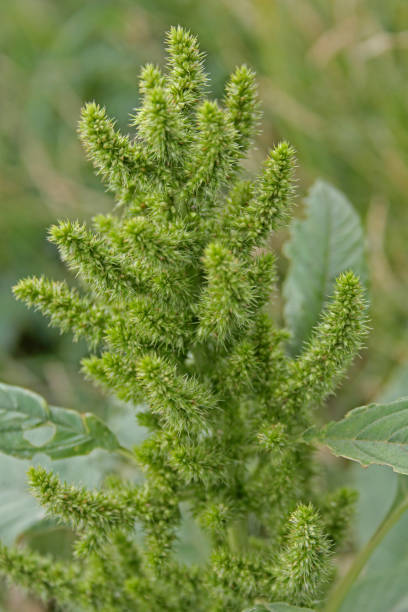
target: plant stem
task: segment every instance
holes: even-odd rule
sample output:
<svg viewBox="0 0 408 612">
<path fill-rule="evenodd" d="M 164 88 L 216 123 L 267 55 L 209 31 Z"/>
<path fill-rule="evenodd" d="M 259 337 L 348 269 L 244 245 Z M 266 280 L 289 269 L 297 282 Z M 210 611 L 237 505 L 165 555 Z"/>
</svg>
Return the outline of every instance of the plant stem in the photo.
<svg viewBox="0 0 408 612">
<path fill-rule="evenodd" d="M 231 551 L 237 554 L 241 553 L 246 550 L 248 542 L 248 528 L 246 519 L 242 519 L 237 521 L 232 525 L 228 529 L 228 539 Z"/>
<path fill-rule="evenodd" d="M 136 462 L 136 458 L 134 454 L 129 450 L 124 447 L 120 447 L 115 451 L 119 454 L 120 454 L 128 460 L 129 460 L 134 463 Z"/>
<path fill-rule="evenodd" d="M 338 612 L 342 604 L 350 589 L 373 552 L 390 530 L 408 508 L 408 496 L 406 492 L 406 477 L 400 477 L 399 484 L 393 504 L 375 532 L 365 546 L 357 555 L 348 571 L 345 575 L 331 592 L 323 612 Z"/>
</svg>

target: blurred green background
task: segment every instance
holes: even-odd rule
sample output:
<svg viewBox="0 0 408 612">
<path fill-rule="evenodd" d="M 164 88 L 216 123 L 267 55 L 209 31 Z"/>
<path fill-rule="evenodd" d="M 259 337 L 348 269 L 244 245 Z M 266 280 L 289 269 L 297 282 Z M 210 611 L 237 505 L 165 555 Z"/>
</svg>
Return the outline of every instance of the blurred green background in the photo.
<svg viewBox="0 0 408 612">
<path fill-rule="evenodd" d="M 235 65 L 245 62 L 257 71 L 264 114 L 261 134 L 247 166 L 255 168 L 273 142 L 286 137 L 298 151 L 298 192 L 301 197 L 319 175 L 346 193 L 362 217 L 366 229 L 369 255 L 372 330 L 367 349 L 329 410 L 337 414 L 387 393 L 390 386 L 408 395 L 408 205 L 408 2 L 404 0 L 91 0 L 84 2 L 76 0 L 2 0 L 0 7 L 0 74 L 1 96 L 0 129 L 0 234 L 0 381 L 34 388 L 56 404 L 109 413 L 107 402 L 86 385 L 76 371 L 84 347 L 48 328 L 45 320 L 14 301 L 10 288 L 18 279 L 29 274 L 66 275 L 53 248 L 46 240 L 46 228 L 60 217 L 85 218 L 98 211 L 108 210 L 113 203 L 93 174 L 79 146 L 75 128 L 83 102 L 94 99 L 103 104 L 125 130 L 129 113 L 138 104 L 137 81 L 140 66 L 148 61 L 164 62 L 163 35 L 170 25 L 184 25 L 198 35 L 202 49 L 207 53 L 206 67 L 212 78 L 212 95 L 221 98 L 225 80 Z M 21 600 L 15 609 L 23 610 Z"/>
</svg>

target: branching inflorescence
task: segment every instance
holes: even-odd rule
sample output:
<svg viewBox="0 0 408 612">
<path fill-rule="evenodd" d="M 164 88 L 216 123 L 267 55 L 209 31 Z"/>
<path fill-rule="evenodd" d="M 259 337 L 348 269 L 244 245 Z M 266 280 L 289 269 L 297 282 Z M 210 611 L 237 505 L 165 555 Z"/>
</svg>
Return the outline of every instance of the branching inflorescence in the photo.
<svg viewBox="0 0 408 612">
<path fill-rule="evenodd" d="M 78 533 L 74 560 L 67 566 L 25 551 L 0 549 L 0 570 L 39 596 L 57 602 L 64 610 L 239 611 L 257 602 L 285 601 L 295 605 L 313 605 L 322 596 L 332 572 L 331 557 L 345 535 L 354 497 L 345 489 L 320 500 L 312 489 L 313 464 L 310 448 L 300 435 L 313 421 L 313 412 L 335 388 L 360 347 L 365 333 L 365 303 L 358 279 L 350 272 L 339 277 L 333 298 L 302 354 L 294 360 L 285 353 L 286 330 L 278 329 L 264 308 L 276 284 L 275 258 L 266 245 L 267 235 L 288 223 L 292 207 L 294 151 L 285 141 L 272 148 L 257 179 L 241 180 L 239 162 L 245 156 L 256 131 L 259 115 L 254 74 L 244 65 L 231 75 L 222 104 L 205 99 L 207 79 L 196 39 L 181 28 L 172 28 L 167 36 L 168 66 L 165 74 L 151 64 L 142 69 L 140 84 L 141 103 L 132 116 L 136 137 L 122 136 L 104 109 L 92 102 L 84 107 L 78 131 L 89 158 L 118 203 L 113 214 L 96 216 L 91 227 L 67 220 L 51 228 L 50 237 L 66 264 L 82 281 L 80 290 L 40 278 L 23 279 L 14 289 L 17 297 L 47 315 L 52 325 L 86 339 L 93 353 L 82 362 L 84 375 L 108 391 L 139 406 L 136 417 L 152 433 L 133 453 L 146 478 L 138 487 L 116 480 L 98 492 L 69 486 L 41 468 L 30 470 L 32 492 L 51 515 L 71 525 Z M 211 538 L 213 549 L 210 560 L 201 568 L 182 565 L 173 554 L 182 501 L 187 501 L 195 518 Z M 134 541 L 135 524 L 141 525 L 145 541 L 137 547 Z"/>
</svg>

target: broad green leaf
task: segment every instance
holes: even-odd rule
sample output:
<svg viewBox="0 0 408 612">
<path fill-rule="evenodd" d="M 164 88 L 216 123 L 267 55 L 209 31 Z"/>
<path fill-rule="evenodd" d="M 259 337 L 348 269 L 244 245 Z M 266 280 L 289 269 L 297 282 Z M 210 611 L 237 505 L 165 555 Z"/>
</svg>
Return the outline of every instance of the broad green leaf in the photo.
<svg viewBox="0 0 408 612">
<path fill-rule="evenodd" d="M 119 443 L 116 437 L 108 427 L 97 417 L 90 413 L 81 414 L 73 410 L 50 406 L 40 395 L 19 387 L 11 386 L 0 383 L 0 452 L 23 459 L 29 459 L 39 452 L 47 454 L 51 459 L 58 459 L 87 454 L 96 448 L 100 448 L 112 451 L 119 448 Z"/>
<path fill-rule="evenodd" d="M 352 480 L 350 484 L 358 490 L 358 497 L 356 518 L 353 526 L 353 530 L 357 547 L 363 546 L 373 534 L 377 527 L 388 511 L 394 499 L 399 478 L 398 474 L 391 472 L 388 467 L 373 465 L 363 471 L 359 464 L 354 464 L 349 471 Z M 372 567 L 373 562 L 378 560 L 381 568 L 383 552 L 386 559 L 385 566 L 390 567 L 391 564 L 401 561 L 401 553 L 408 558 L 408 549 L 405 545 L 405 533 L 408 533 L 408 513 L 406 513 L 394 527 L 374 553 L 367 566 Z M 391 374 L 376 400 L 377 403 L 389 403 L 408 395 L 408 363 L 406 362 L 397 366 Z"/>
<path fill-rule="evenodd" d="M 27 485 L 26 472 L 29 466 L 28 462 L 20 460 L 0 454 L 0 541 L 8 544 L 12 544 L 18 535 L 28 529 L 43 518 L 45 513 L 38 503 L 31 495 Z"/>
<path fill-rule="evenodd" d="M 371 612 L 406 612 L 408 609 L 408 588 L 407 584 L 408 566 L 408 560 L 406 559 L 399 564 L 391 568 L 383 567 L 378 572 L 370 572 L 364 576 L 353 585 L 340 608 L 339 612 L 361 612 L 367 610 Z M 404 539 L 406 542 L 406 533 Z"/>
<path fill-rule="evenodd" d="M 393 502 L 397 487 L 398 475 L 390 470 L 388 466 L 372 465 L 365 469 L 355 462 L 346 473 L 351 478 L 348 484 L 358 491 L 358 498 L 355 518 L 353 524 L 353 540 L 357 549 L 365 545 L 373 534 L 389 510 Z"/>
<path fill-rule="evenodd" d="M 366 277 L 364 246 L 364 237 L 360 219 L 345 196 L 332 186 L 322 181 L 317 181 L 311 189 L 306 201 L 306 218 L 302 220 L 297 219 L 292 224 L 291 237 L 285 248 L 285 253 L 291 262 L 283 289 L 285 304 L 284 312 L 287 325 L 292 334 L 291 349 L 294 354 L 299 352 L 304 342 L 309 339 L 312 329 L 318 321 L 321 312 L 333 292 L 335 280 L 339 274 L 347 270 L 352 270 L 364 281 Z"/>
<path fill-rule="evenodd" d="M 364 466 L 375 464 L 391 466 L 396 473 L 408 474 L 408 396 L 387 404 L 372 404 L 357 408 L 348 413 L 345 418 L 340 421 L 330 423 L 317 433 L 315 427 L 304 435 L 309 441 L 315 437 L 328 446 L 335 455 L 344 457 L 360 463 Z"/>
<path fill-rule="evenodd" d="M 276 603 L 268 604 L 264 604 L 258 605 L 252 608 L 245 611 L 246 612 L 314 612 L 309 608 L 303 608 L 298 607 L 285 603 L 278 602 Z"/>
<path fill-rule="evenodd" d="M 408 585 L 406 577 L 408 570 L 408 548 L 406 544 L 406 535 L 408 531 L 408 513 L 405 513 L 389 532 L 373 553 L 366 566 L 363 574 L 352 587 L 341 608 L 341 612 L 358 612 L 368 608 L 372 612 L 381 612 L 386 609 L 395 612 L 403 612 L 408 609 Z M 408 480 L 405 476 L 392 473 L 388 468 L 372 465 L 366 471 L 356 464 L 351 472 L 353 476 L 353 484 L 359 492 L 356 520 L 354 526 L 358 547 L 363 546 L 372 535 L 392 504 L 400 479 Z M 395 400 L 399 397 L 408 395 L 408 364 L 405 363 L 396 368 L 377 401 L 388 402 Z"/>
</svg>

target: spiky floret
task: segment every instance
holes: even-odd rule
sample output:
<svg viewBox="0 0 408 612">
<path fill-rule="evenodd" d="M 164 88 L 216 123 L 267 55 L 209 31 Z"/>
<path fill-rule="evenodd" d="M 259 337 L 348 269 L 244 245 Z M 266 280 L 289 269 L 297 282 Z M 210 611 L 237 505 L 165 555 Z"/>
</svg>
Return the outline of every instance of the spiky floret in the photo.
<svg viewBox="0 0 408 612">
<path fill-rule="evenodd" d="M 273 590 L 278 599 L 287 599 L 296 605 L 313 605 L 319 597 L 330 575 L 330 567 L 329 563 L 331 554 L 330 544 L 321 526 L 321 520 L 315 509 L 310 505 L 300 505 L 291 515 L 289 519 L 289 531 L 284 548 L 278 558 L 274 569 L 275 579 Z"/>
<path fill-rule="evenodd" d="M 137 112 L 134 118 L 133 125 L 138 128 L 139 137 L 144 140 L 156 159 L 164 163 L 175 162 L 179 162 L 182 157 L 183 149 L 188 143 L 188 138 L 186 122 L 177 110 L 167 90 L 163 85 L 157 84 L 152 88 L 150 83 L 149 89 L 144 85 L 145 92 L 143 105 Z"/>
<path fill-rule="evenodd" d="M 226 86 L 225 105 L 230 119 L 236 131 L 237 137 L 236 141 L 239 147 L 239 156 L 244 156 L 249 146 L 254 135 L 259 117 L 258 105 L 259 107 L 255 81 L 255 74 L 245 64 L 235 70 Z"/>
<path fill-rule="evenodd" d="M 191 110 L 194 106 L 201 98 L 207 83 L 207 78 L 203 68 L 204 55 L 200 52 L 197 39 L 189 32 L 179 26 L 171 28 L 167 36 L 168 68 L 168 90 L 174 101 L 181 110 L 185 112 Z"/>
<path fill-rule="evenodd" d="M 108 117 L 105 109 L 93 102 L 88 104 L 83 108 L 79 130 L 80 138 L 89 157 L 97 170 L 102 176 L 108 187 L 115 191 L 128 185 L 131 178 L 135 176 L 136 171 L 140 172 L 146 163 L 141 152 L 130 141 L 128 137 L 121 134 L 115 129 L 115 122 Z"/>
<path fill-rule="evenodd" d="M 109 311 L 88 296 L 81 296 L 77 290 L 69 288 L 65 282 L 49 281 L 43 277 L 22 279 L 14 288 L 14 295 L 20 300 L 40 311 L 49 317 L 51 325 L 58 328 L 63 332 L 72 331 L 75 340 L 84 335 L 92 346 L 96 346 L 102 342 L 104 335 L 104 331 L 109 320 Z"/>
<path fill-rule="evenodd" d="M 203 262 L 207 277 L 207 285 L 202 294 L 198 312 L 199 319 L 198 336 L 202 341 L 212 337 L 218 343 L 223 343 L 232 336 L 237 329 L 246 327 L 251 319 L 247 316 L 253 307 L 255 299 L 254 295 L 255 289 L 248 278 L 248 273 L 245 266 L 224 245 L 217 243 L 210 243 L 204 253 Z"/>
<path fill-rule="evenodd" d="M 103 238 L 88 230 L 84 224 L 82 225 L 77 222 L 64 221 L 50 229 L 50 241 L 58 246 L 61 257 L 72 271 L 76 272 L 83 280 L 91 286 L 94 291 L 102 297 L 120 297 L 134 293 L 143 286 L 143 271 L 137 272 L 137 267 L 134 262 L 124 261 L 119 254 L 112 254 Z"/>
<path fill-rule="evenodd" d="M 249 253 L 253 247 L 261 246 L 269 233 L 285 225 L 289 221 L 292 206 L 294 161 L 294 149 L 286 142 L 282 142 L 271 150 L 264 164 L 263 171 L 254 183 L 246 181 L 235 184 L 232 189 L 226 205 L 220 216 L 218 230 L 227 240 L 230 248 L 242 253 Z"/>
<path fill-rule="evenodd" d="M 86 530 L 91 532 L 103 541 L 113 530 L 132 530 L 138 509 L 122 496 L 107 495 L 104 491 L 91 492 L 82 487 L 80 488 L 61 482 L 58 477 L 42 468 L 38 467 L 29 469 L 29 482 L 34 495 L 46 509 L 48 513 L 82 531 Z"/>
<path fill-rule="evenodd" d="M 170 432 L 179 432 L 183 431 L 192 433 L 205 427 L 209 415 L 216 407 L 216 401 L 205 387 L 194 378 L 178 374 L 176 365 L 172 364 L 156 355 L 152 354 L 145 356 L 137 362 L 137 376 L 139 383 L 143 390 L 153 413 L 158 412 Z"/>
<path fill-rule="evenodd" d="M 78 581 L 79 575 L 79 567 L 73 564 L 69 565 L 57 562 L 53 559 L 25 550 L 20 550 L 16 548 L 8 548 L 0 543 L 0 572 L 18 584 L 44 601 L 48 601 L 54 598 L 57 592 L 59 604 L 64 604 L 73 610 L 75 606 L 86 610 L 86 596 Z"/>
<path fill-rule="evenodd" d="M 165 80 L 160 68 L 152 64 L 149 63 L 143 67 L 140 74 L 139 83 L 139 90 L 142 95 L 145 95 L 155 88 L 164 86 Z"/>
<path fill-rule="evenodd" d="M 340 275 L 337 280 L 334 295 L 331 303 L 323 314 L 319 323 L 314 330 L 312 336 L 303 353 L 293 364 L 293 385 L 289 404 L 307 409 L 311 406 L 317 407 L 332 393 L 347 370 L 353 358 L 359 351 L 367 332 L 367 306 L 363 290 L 358 279 L 353 272 L 347 272 Z"/>
<path fill-rule="evenodd" d="M 188 201 L 192 199 L 194 203 L 193 211 L 198 209 L 201 213 L 205 213 L 214 206 L 214 199 L 219 189 L 226 184 L 233 170 L 238 151 L 236 130 L 222 109 L 214 102 L 206 100 L 199 107 L 197 111 L 197 119 L 198 133 L 192 145 L 192 157 L 187 163 L 187 174 L 189 178 L 182 192 L 182 199 Z"/>
<path fill-rule="evenodd" d="M 112 214 L 97 215 L 89 226 L 63 220 L 49 232 L 67 266 L 77 275 L 80 289 L 70 289 L 67 284 L 34 278 L 21 281 L 15 289 L 16 296 L 49 317 L 51 324 L 87 340 L 96 353 L 81 362 L 86 376 L 121 399 L 139 405 L 135 416 L 151 433 L 130 455 L 143 470 L 145 481 L 136 487 L 118 480 L 97 491 L 71 486 L 41 468 L 30 471 L 31 489 L 50 514 L 70 524 L 77 533 L 76 553 L 82 557 L 70 565 L 55 564 L 32 553 L 0 549 L 0 571 L 45 598 L 79 610 L 157 611 L 240 612 L 258 599 L 310 606 L 319 597 L 328 573 L 332 549 L 344 538 L 353 497 L 343 490 L 319 502 L 320 515 L 309 503 L 315 500 L 311 449 L 298 435 L 313 422 L 313 410 L 335 388 L 365 336 L 365 300 L 358 280 L 349 272 L 339 277 L 334 296 L 300 356 L 293 361 L 285 353 L 286 332 L 275 325 L 264 307 L 276 284 L 275 258 L 266 245 L 269 233 L 286 224 L 291 214 L 295 151 L 284 141 L 270 151 L 260 175 L 254 181 L 238 179 L 239 164 L 255 134 L 259 113 L 254 74 L 244 65 L 231 75 L 222 104 L 204 99 L 207 80 L 196 38 L 178 26 L 167 37 L 168 72 L 148 64 L 142 71 L 140 81 L 141 102 L 133 117 L 134 137 L 121 135 L 104 109 L 92 103 L 84 107 L 79 129 L 86 152 L 120 204 Z M 174 547 L 180 520 L 180 503 L 188 501 L 190 510 L 210 536 L 214 549 L 210 560 L 202 569 L 188 568 L 177 561 Z M 145 536 L 139 549 L 132 540 L 134 523 L 140 525 Z"/>
<path fill-rule="evenodd" d="M 134 360 L 115 352 L 104 351 L 100 356 L 94 355 L 83 359 L 81 363 L 83 372 L 86 377 L 105 390 L 109 390 L 114 393 L 117 397 L 126 401 L 137 403 L 143 399 L 142 392 L 139 385 L 135 383 L 137 371 L 135 365 Z"/>
</svg>

